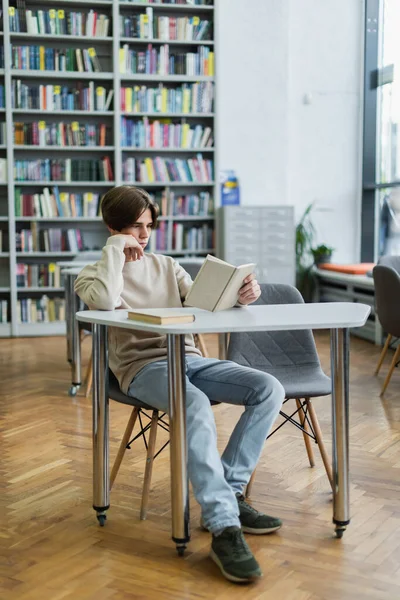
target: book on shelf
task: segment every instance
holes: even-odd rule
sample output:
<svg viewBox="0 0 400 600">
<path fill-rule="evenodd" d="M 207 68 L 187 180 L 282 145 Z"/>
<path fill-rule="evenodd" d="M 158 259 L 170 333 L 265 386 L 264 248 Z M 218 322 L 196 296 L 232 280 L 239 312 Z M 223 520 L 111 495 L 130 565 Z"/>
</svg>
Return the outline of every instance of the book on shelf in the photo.
<svg viewBox="0 0 400 600">
<path fill-rule="evenodd" d="M 71 229 L 63 230 L 59 228 L 43 229 L 38 228 L 37 223 L 33 222 L 30 229 L 22 229 L 16 233 L 16 251 L 24 253 L 39 252 L 79 252 L 83 250 L 84 246 L 82 235 L 80 229 Z"/>
<path fill-rule="evenodd" d="M 104 37 L 108 36 L 110 23 L 109 17 L 105 14 L 99 14 L 92 9 L 87 12 L 66 11 L 62 9 L 57 10 L 53 8 L 46 10 L 27 10 L 25 0 L 19 0 L 19 8 L 9 7 L 9 22 L 10 32 L 24 32 L 34 34 L 67 35 L 94 37 Z"/>
<path fill-rule="evenodd" d="M 14 130 L 14 144 L 19 145 L 46 146 L 68 147 L 70 146 L 89 147 L 100 147 L 106 145 L 106 141 L 107 127 L 105 123 L 93 124 L 87 124 L 74 121 L 67 123 L 62 122 L 50 123 L 42 120 L 40 121 L 28 123 L 24 122 L 14 122 L 13 126 Z"/>
<path fill-rule="evenodd" d="M 123 180 L 127 182 L 149 183 L 158 182 L 172 182 L 205 183 L 213 181 L 213 161 L 204 159 L 201 154 L 197 154 L 196 157 L 188 159 L 164 159 L 160 157 L 137 159 L 130 157 L 123 162 Z"/>
<path fill-rule="evenodd" d="M 5 145 L 7 140 L 6 135 L 6 123 L 4 122 L 0 122 L 0 145 Z"/>
<path fill-rule="evenodd" d="M 136 113 L 140 112 L 157 113 L 183 113 L 187 114 L 196 113 L 211 113 L 213 110 L 214 86 L 213 82 L 207 81 L 195 83 L 185 83 L 177 87 L 168 87 L 161 83 L 157 86 L 149 87 L 145 85 L 137 85 L 130 87 L 121 87 L 120 93 L 121 107 L 121 112 Z"/>
<path fill-rule="evenodd" d="M 65 299 L 57 297 L 51 298 L 44 294 L 40 299 L 32 298 L 22 298 L 17 300 L 17 322 L 21 324 L 26 323 L 46 323 L 66 320 L 65 319 Z"/>
<path fill-rule="evenodd" d="M 191 216 L 202 217 L 212 217 L 214 209 L 212 198 L 210 192 L 200 192 L 197 194 L 176 194 L 172 189 L 165 189 L 155 194 L 150 194 L 153 199 L 159 207 L 159 215 L 162 217 L 174 216 L 179 217 L 187 217 Z"/>
<path fill-rule="evenodd" d="M 8 300 L 4 299 L 0 299 L 0 323 L 4 323 L 3 324 L 8 322 Z"/>
<path fill-rule="evenodd" d="M 203 76 L 214 76 L 214 53 L 207 47 L 203 46 L 199 46 L 196 52 L 188 52 L 170 51 L 169 44 L 164 44 L 157 48 L 149 43 L 146 50 L 135 50 L 130 48 L 128 44 L 124 44 L 119 51 L 119 65 L 121 74 L 172 75 Z"/>
<path fill-rule="evenodd" d="M 213 0 L 125 0 L 128 2 L 135 2 L 135 4 L 156 4 L 190 6 L 213 6 Z"/>
<path fill-rule="evenodd" d="M 0 183 L 7 183 L 7 159 L 5 158 L 0 158 Z"/>
<path fill-rule="evenodd" d="M 54 218 L 61 217 L 71 218 L 78 217 L 92 218 L 100 216 L 100 205 L 102 196 L 100 194 L 91 192 L 81 193 L 76 193 L 60 192 L 58 186 L 54 186 L 50 188 L 45 187 L 41 193 L 31 194 L 26 194 L 22 192 L 21 188 L 15 187 L 15 217 L 22 217 Z"/>
<path fill-rule="evenodd" d="M 111 107 L 114 90 L 108 90 L 104 87 L 100 85 L 95 85 L 93 81 L 87 82 L 78 82 L 73 85 L 64 85 L 42 84 L 38 85 L 33 83 L 25 84 L 19 79 L 12 79 L 11 90 L 12 104 L 13 108 L 18 109 L 53 111 L 60 110 L 72 111 L 76 110 L 93 111 L 108 111 Z"/>
<path fill-rule="evenodd" d="M 207 224 L 196 226 L 189 226 L 179 223 L 173 222 L 172 239 L 172 250 L 179 251 L 185 250 L 188 251 L 195 251 L 208 250 L 214 247 L 214 229 Z"/>
<path fill-rule="evenodd" d="M 247 264 L 237 267 L 208 254 L 200 269 L 186 298 L 185 303 L 188 306 L 192 306 L 214 312 L 232 308 L 238 302 L 239 289 L 242 287 L 244 279 L 254 271 L 256 264 Z"/>
<path fill-rule="evenodd" d="M 143 309 L 140 311 L 128 311 L 128 319 L 135 321 L 151 324 L 155 324 L 164 325 L 177 323 L 182 324 L 194 322 L 195 316 L 186 312 L 181 311 L 180 314 L 177 310 L 171 309 Z"/>
<path fill-rule="evenodd" d="M 0 108 L 4 109 L 5 107 L 5 88 L 3 84 L 0 84 Z"/>
<path fill-rule="evenodd" d="M 4 230 L 0 229 L 0 253 L 3 253 L 5 250 L 3 246 L 4 242 L 3 235 L 3 231 Z"/>
<path fill-rule="evenodd" d="M 180 123 L 173 123 L 171 119 L 155 120 L 151 120 L 147 117 L 144 117 L 140 120 L 135 120 L 121 116 L 121 146 L 125 147 L 142 148 L 151 148 L 186 149 L 211 148 L 213 144 L 212 131 L 211 127 L 204 127 L 199 124 L 192 126 L 182 120 Z"/>
<path fill-rule="evenodd" d="M 153 15 L 153 7 L 147 7 L 145 13 L 129 15 L 120 15 L 119 20 L 119 32 L 121 37 L 166 41 L 195 41 L 208 40 L 210 36 L 211 24 L 208 19 L 202 19 L 198 16 L 189 16 L 179 17 L 163 16 Z"/>
<path fill-rule="evenodd" d="M 60 266 L 54 263 L 42 264 L 32 264 L 16 263 L 16 284 L 18 288 L 45 287 L 53 287 L 57 288 L 61 287 L 61 270 Z"/>
<path fill-rule="evenodd" d="M 14 181 L 61 181 L 67 182 L 92 181 L 113 181 L 113 171 L 110 159 L 109 157 L 104 157 L 98 160 L 92 159 L 50 159 L 28 160 L 14 160 Z"/>
<path fill-rule="evenodd" d="M 16 46 L 11 44 L 11 68 L 15 69 L 26 70 L 69 72 L 98 72 L 102 70 L 96 52 L 95 48 L 76 49 L 72 48 L 68 48 L 64 49 L 33 45 L 29 46 Z"/>
</svg>

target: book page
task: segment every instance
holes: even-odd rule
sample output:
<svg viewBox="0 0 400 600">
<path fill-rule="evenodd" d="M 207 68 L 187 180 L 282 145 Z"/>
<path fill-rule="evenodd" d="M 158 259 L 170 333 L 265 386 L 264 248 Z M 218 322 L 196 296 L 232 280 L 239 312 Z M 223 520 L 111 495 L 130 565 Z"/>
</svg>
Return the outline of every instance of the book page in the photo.
<svg viewBox="0 0 400 600">
<path fill-rule="evenodd" d="M 234 307 L 238 300 L 238 295 L 239 291 L 243 284 L 243 280 L 249 275 L 254 272 L 256 264 L 246 264 L 236 268 L 230 282 L 217 305 L 215 309 L 217 311 L 228 309 Z"/>
<path fill-rule="evenodd" d="M 185 302 L 185 306 L 191 306 L 211 311 L 214 310 L 231 278 L 235 271 L 235 267 L 217 259 L 207 256 L 186 298 Z"/>
</svg>

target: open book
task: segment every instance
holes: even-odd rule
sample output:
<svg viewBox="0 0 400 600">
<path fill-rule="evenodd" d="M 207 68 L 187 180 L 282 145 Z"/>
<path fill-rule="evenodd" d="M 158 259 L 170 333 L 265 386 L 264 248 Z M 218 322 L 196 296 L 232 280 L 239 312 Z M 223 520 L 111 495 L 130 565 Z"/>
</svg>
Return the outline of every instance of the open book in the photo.
<svg viewBox="0 0 400 600">
<path fill-rule="evenodd" d="M 255 263 L 247 264 L 236 267 L 208 254 L 193 283 L 185 301 L 185 305 L 200 308 L 214 312 L 219 311 L 233 307 L 237 303 L 239 290 L 243 284 L 243 280 L 254 271 Z"/>
</svg>

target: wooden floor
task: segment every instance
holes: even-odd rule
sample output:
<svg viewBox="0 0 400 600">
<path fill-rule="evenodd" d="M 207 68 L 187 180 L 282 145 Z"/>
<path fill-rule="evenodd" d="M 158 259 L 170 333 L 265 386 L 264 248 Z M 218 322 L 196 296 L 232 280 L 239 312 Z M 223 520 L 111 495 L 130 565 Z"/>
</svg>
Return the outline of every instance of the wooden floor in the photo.
<svg viewBox="0 0 400 600">
<path fill-rule="evenodd" d="M 72 400 L 67 394 L 70 374 L 65 355 L 64 338 L 0 340 L 0 371 L 2 386 L 0 405 L 1 428 L 0 467 L 0 537 L 1 551 L 0 596 L 1 600 L 140 600 L 149 598 L 231 600 L 235 599 L 334 600 L 377 599 L 396 600 L 400 599 L 400 370 L 395 371 L 385 400 L 381 401 L 378 393 L 386 368 L 378 380 L 372 375 L 379 351 L 369 343 L 352 339 L 351 390 L 351 501 L 352 523 L 341 541 L 333 537 L 331 493 L 319 455 L 315 469 L 309 468 L 301 434 L 293 426 L 286 426 L 268 442 L 260 463 L 253 493 L 253 502 L 257 507 L 283 518 L 284 525 L 279 534 L 247 538 L 264 571 L 264 578 L 254 585 L 242 587 L 226 582 L 208 557 L 210 535 L 199 528 L 199 507 L 192 501 L 192 540 L 184 560 L 177 557 L 170 536 L 170 500 L 168 452 L 164 452 L 155 462 L 148 520 L 139 521 L 139 506 L 144 467 L 143 444 L 138 442 L 128 454 L 113 489 L 107 525 L 100 529 L 91 506 L 91 402 L 82 396 Z M 130 409 L 113 403 L 111 407 L 111 452 L 114 457 Z M 226 442 L 239 411 L 230 407 L 215 407 L 221 449 Z M 330 400 L 321 398 L 314 403 L 330 450 Z M 329 371 L 328 338 L 322 334 L 317 340 L 324 368 Z M 84 361 L 88 355 L 89 342 L 85 340 Z"/>
</svg>

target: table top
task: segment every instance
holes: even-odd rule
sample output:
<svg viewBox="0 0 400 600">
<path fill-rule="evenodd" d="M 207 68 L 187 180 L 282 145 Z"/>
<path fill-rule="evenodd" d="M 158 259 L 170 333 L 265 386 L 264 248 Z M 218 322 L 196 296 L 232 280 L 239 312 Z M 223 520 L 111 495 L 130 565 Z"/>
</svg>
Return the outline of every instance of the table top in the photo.
<svg viewBox="0 0 400 600">
<path fill-rule="evenodd" d="M 87 260 L 77 261 L 79 260 L 73 261 L 59 261 L 55 263 L 62 268 L 72 268 L 79 267 L 83 268 L 85 266 L 93 264 L 96 262 L 96 258 L 92 260 Z"/>
<path fill-rule="evenodd" d="M 61 271 L 61 275 L 77 276 L 87 264 L 92 264 L 90 263 L 85 263 L 84 265 L 76 266 L 72 268 L 73 267 L 66 268 L 62 268 Z"/>
<path fill-rule="evenodd" d="M 122 328 L 168 334 L 209 333 L 293 330 L 316 329 L 331 329 L 360 327 L 364 325 L 372 307 L 359 303 L 335 302 L 332 303 L 260 305 L 229 309 L 215 313 L 195 308 L 157 309 L 157 312 L 162 310 L 164 315 L 179 314 L 195 314 L 195 319 L 194 323 L 183 324 L 155 325 L 127 319 L 127 310 L 101 311 L 81 311 L 76 314 L 79 321 Z M 140 313 L 151 312 L 151 309 L 140 309 Z"/>
<path fill-rule="evenodd" d="M 373 278 L 365 275 L 356 275 L 331 271 L 322 269 L 316 269 L 315 272 L 319 278 L 334 281 L 349 283 L 357 285 L 361 285 L 365 287 L 374 288 L 374 282 Z"/>
</svg>

